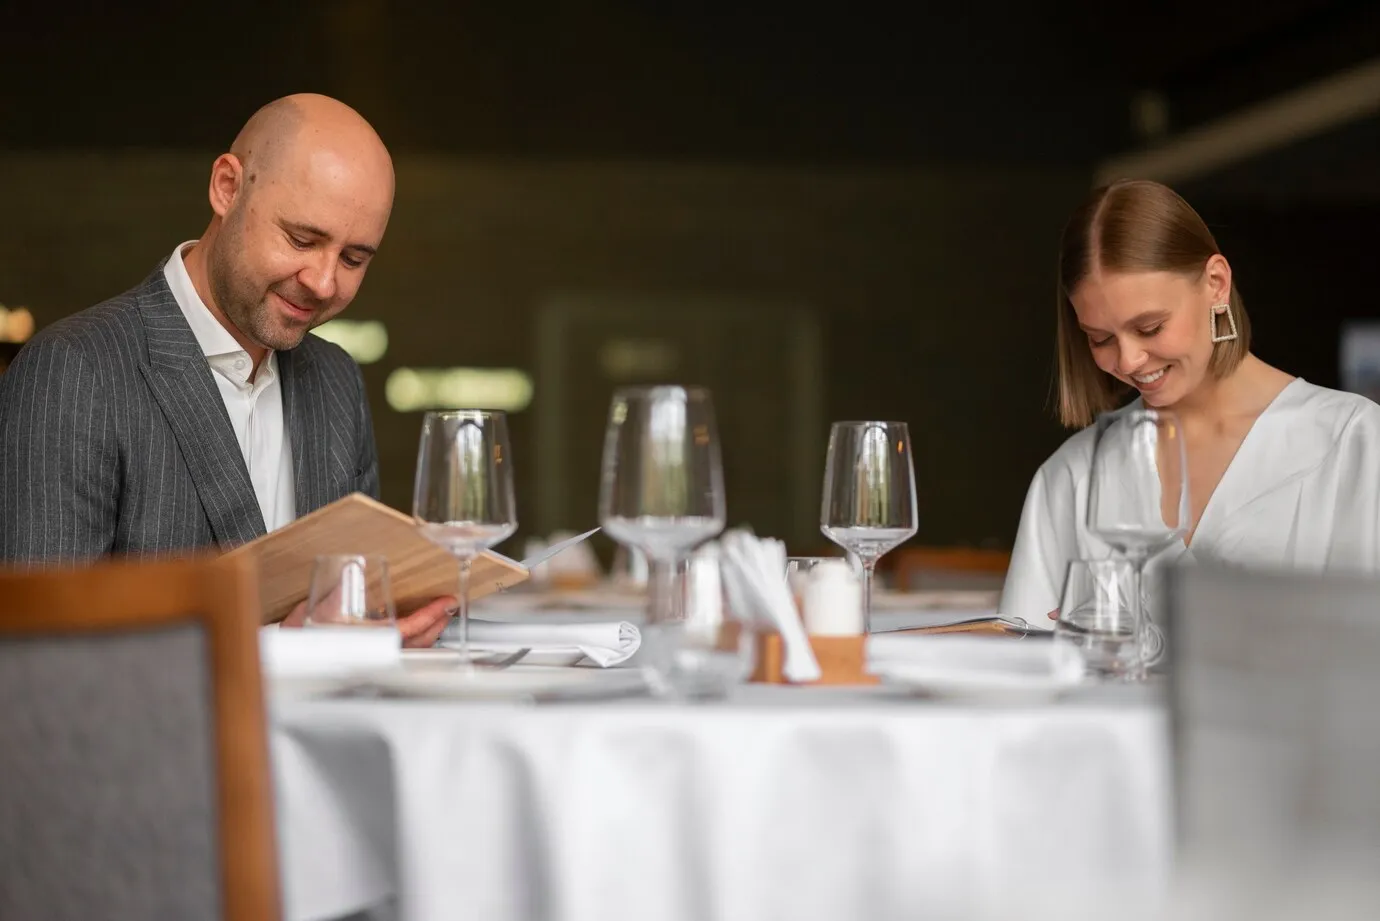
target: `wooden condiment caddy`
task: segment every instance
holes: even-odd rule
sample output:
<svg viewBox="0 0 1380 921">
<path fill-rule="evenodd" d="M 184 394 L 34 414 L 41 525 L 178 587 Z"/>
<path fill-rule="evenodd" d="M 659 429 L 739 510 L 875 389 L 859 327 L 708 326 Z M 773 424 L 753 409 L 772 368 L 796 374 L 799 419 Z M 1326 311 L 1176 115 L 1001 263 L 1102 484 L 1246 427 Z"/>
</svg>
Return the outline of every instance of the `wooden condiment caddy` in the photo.
<svg viewBox="0 0 1380 921">
<path fill-rule="evenodd" d="M 820 667 L 821 677 L 810 685 L 869 685 L 878 683 L 879 679 L 866 671 L 866 635 L 847 636 L 808 636 L 809 642 Z M 749 680 L 754 682 L 778 684 L 792 683 L 784 676 L 785 646 L 782 636 L 776 632 L 762 632 L 756 636 L 755 665 Z"/>
<path fill-rule="evenodd" d="M 844 636 L 807 636 L 821 671 L 821 677 L 809 685 L 875 685 L 880 679 L 866 670 L 866 635 Z M 781 635 L 774 631 L 760 631 L 755 636 L 754 667 L 749 680 L 756 683 L 793 684 L 784 676 L 785 644 Z M 1010 636 L 1010 631 L 997 620 L 981 621 L 926 627 L 890 632 L 885 635 L 930 635 L 956 633 L 975 635 Z M 739 626 L 735 621 L 724 625 L 720 643 L 723 649 L 737 649 Z"/>
</svg>

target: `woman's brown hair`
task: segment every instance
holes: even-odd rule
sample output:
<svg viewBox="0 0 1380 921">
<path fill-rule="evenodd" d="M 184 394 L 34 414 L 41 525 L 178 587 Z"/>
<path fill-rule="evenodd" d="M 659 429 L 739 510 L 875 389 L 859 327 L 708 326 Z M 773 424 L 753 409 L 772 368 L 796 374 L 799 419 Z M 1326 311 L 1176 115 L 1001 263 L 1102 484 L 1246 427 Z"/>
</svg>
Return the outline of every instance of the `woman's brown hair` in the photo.
<svg viewBox="0 0 1380 921">
<path fill-rule="evenodd" d="M 1064 229 L 1060 245 L 1057 323 L 1058 415 L 1064 426 L 1080 428 L 1093 422 L 1097 414 L 1114 409 L 1132 389 L 1097 367 L 1085 334 L 1080 328 L 1069 295 L 1096 268 L 1118 272 L 1169 271 L 1196 278 L 1204 271 L 1207 260 L 1221 251 L 1203 219 L 1181 196 L 1160 183 L 1142 180 L 1122 180 L 1097 189 L 1073 214 Z M 1238 334 L 1236 339 L 1215 344 L 1208 371 L 1216 378 L 1224 377 L 1240 363 L 1250 350 L 1251 327 L 1234 280 L 1228 301 Z"/>
</svg>

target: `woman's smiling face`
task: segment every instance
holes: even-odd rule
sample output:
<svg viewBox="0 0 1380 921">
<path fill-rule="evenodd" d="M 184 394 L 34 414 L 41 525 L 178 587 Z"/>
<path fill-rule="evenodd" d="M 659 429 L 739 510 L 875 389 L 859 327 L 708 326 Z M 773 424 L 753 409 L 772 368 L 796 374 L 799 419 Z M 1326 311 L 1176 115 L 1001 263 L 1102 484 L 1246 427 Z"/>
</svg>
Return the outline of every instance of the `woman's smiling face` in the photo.
<svg viewBox="0 0 1380 921">
<path fill-rule="evenodd" d="M 1226 302 L 1230 286 L 1230 269 L 1220 255 L 1211 258 L 1198 278 L 1173 271 L 1117 272 L 1098 269 L 1084 278 L 1070 294 L 1070 300 L 1095 362 L 1101 370 L 1139 390 L 1146 406 L 1170 407 L 1194 392 L 1208 376 L 1213 347 L 1211 330 L 1213 306 Z"/>
</svg>

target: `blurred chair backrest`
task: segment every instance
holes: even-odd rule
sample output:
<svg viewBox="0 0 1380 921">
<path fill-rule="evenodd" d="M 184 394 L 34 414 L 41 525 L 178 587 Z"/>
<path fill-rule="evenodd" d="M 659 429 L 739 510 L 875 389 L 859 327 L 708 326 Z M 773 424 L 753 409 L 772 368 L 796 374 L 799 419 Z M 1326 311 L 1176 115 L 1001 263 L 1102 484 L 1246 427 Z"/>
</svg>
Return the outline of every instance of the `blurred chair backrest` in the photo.
<svg viewBox="0 0 1380 921">
<path fill-rule="evenodd" d="M 181 921 L 272 921 L 280 916 L 273 808 L 258 652 L 257 592 L 247 572 L 225 561 L 192 560 L 150 563 L 106 562 L 86 568 L 0 573 L 0 893 L 0 918 L 57 921 L 175 918 Z"/>
<path fill-rule="evenodd" d="M 1331 854 L 1343 860 L 1380 857 L 1380 579 L 1360 576 L 1246 571 L 1199 564 L 1177 568 L 1166 574 L 1179 843 L 1183 853 L 1248 866 L 1297 870 L 1301 861 Z"/>
<path fill-rule="evenodd" d="M 1010 561 L 1010 553 L 1005 551 L 963 547 L 906 547 L 894 551 L 895 587 L 898 591 L 932 590 L 937 591 L 968 590 L 1001 590 Z"/>
</svg>

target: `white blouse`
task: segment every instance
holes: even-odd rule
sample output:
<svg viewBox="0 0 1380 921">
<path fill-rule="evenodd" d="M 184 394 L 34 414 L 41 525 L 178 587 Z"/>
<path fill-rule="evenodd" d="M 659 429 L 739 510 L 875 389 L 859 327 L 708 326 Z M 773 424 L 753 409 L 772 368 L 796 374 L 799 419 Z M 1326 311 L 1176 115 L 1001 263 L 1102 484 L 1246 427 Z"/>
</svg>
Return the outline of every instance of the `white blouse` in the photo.
<svg viewBox="0 0 1380 921">
<path fill-rule="evenodd" d="M 1380 405 L 1358 395 L 1322 388 L 1297 378 L 1288 384 L 1254 422 L 1202 513 L 1189 548 L 1178 540 L 1147 564 L 1147 587 L 1157 569 L 1170 562 L 1197 560 L 1256 567 L 1380 572 Z M 999 609 L 1005 617 L 1019 616 L 1038 627 L 1052 627 L 1047 613 L 1059 607 L 1069 562 L 1080 560 L 1111 557 L 1111 547 L 1087 530 L 1087 490 L 1095 431 L 1090 427 L 1070 437 L 1039 469 L 1028 492 Z M 1138 399 L 1122 412 L 1142 406 Z"/>
</svg>

